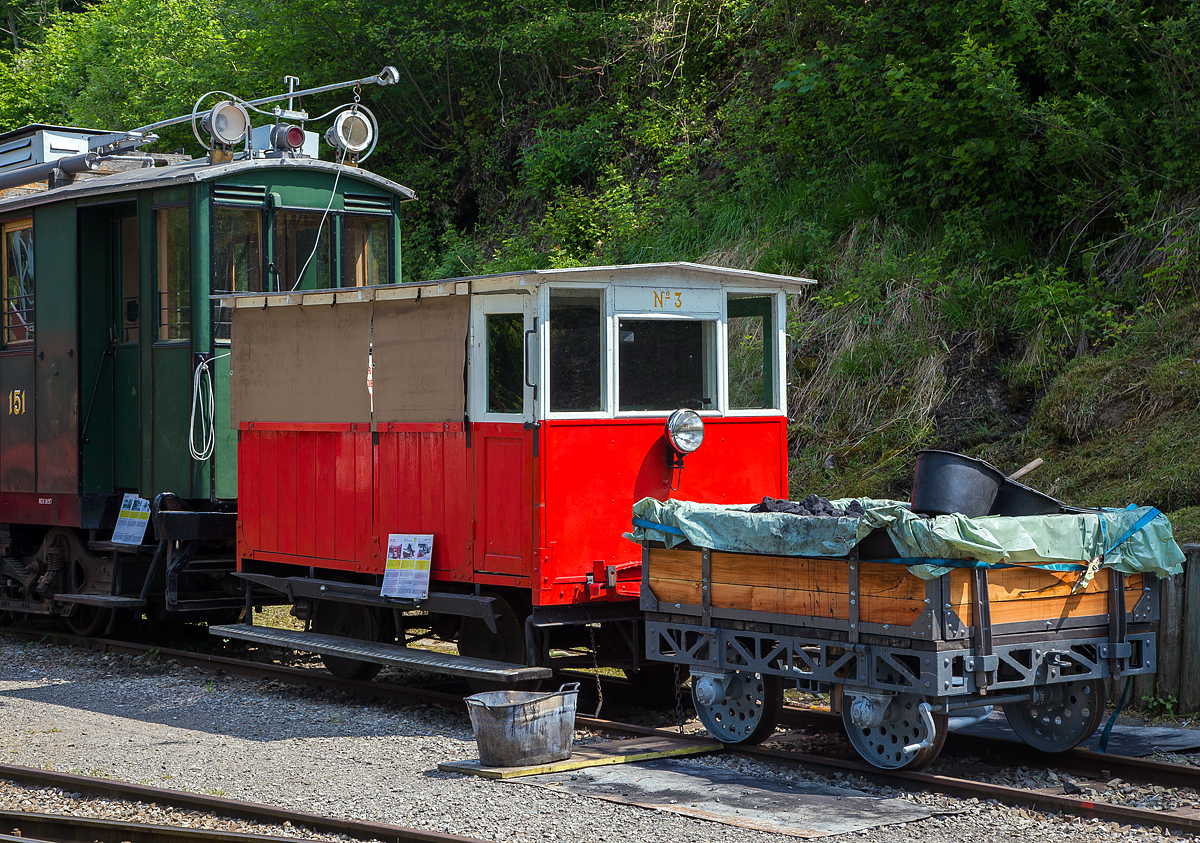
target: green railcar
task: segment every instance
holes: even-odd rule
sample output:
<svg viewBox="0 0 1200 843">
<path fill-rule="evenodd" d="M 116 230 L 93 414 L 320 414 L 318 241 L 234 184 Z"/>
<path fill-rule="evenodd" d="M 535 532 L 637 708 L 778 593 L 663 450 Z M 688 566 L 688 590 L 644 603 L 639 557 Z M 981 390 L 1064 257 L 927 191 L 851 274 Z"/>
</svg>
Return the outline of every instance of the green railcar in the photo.
<svg viewBox="0 0 1200 843">
<path fill-rule="evenodd" d="M 396 283 L 401 252 L 397 205 L 414 198 L 411 190 L 357 166 L 375 123 L 357 101 L 335 117 L 334 162 L 317 159 L 318 135 L 304 129 L 305 112 L 276 107 L 267 125 L 251 131 L 247 118 L 240 134 L 221 131 L 246 116 L 255 103 L 221 102 L 201 123 L 213 122 L 211 152 L 202 159 L 138 151 L 155 136 L 143 129 L 128 133 L 37 125 L 0 135 L 0 263 L 4 273 L 0 341 L 0 611 L 64 616 L 80 634 L 98 631 L 123 609 L 158 617 L 227 619 L 246 605 L 241 583 L 233 577 L 237 487 L 236 434 L 228 424 L 230 317 L 211 296 L 230 291 L 280 292 Z M 127 494 L 154 505 L 144 539 L 136 544 L 111 542 Z"/>
</svg>

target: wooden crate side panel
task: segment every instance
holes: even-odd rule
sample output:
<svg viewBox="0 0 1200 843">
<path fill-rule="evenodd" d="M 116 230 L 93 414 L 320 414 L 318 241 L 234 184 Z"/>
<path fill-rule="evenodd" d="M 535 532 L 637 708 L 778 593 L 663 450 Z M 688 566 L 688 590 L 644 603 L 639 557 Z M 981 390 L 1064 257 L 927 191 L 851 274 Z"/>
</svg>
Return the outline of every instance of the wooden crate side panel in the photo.
<svg viewBox="0 0 1200 843">
<path fill-rule="evenodd" d="M 1062 620 L 1071 617 L 1084 617 L 1108 614 L 1109 569 L 1101 569 L 1084 590 L 1074 595 L 1070 592 L 1079 576 L 1079 572 L 1059 572 L 1027 567 L 989 570 L 988 586 L 992 625 L 1018 622 Z M 961 621 L 968 626 L 975 622 L 971 595 L 971 571 L 957 568 L 950 575 L 950 603 Z M 1127 610 L 1131 610 L 1142 595 L 1142 578 L 1140 574 L 1125 576 L 1125 598 Z"/>
<path fill-rule="evenodd" d="M 860 571 L 860 618 L 862 622 L 906 626 L 911 625 L 928 606 L 925 602 L 925 581 L 909 573 L 905 565 L 863 562 Z"/>
</svg>

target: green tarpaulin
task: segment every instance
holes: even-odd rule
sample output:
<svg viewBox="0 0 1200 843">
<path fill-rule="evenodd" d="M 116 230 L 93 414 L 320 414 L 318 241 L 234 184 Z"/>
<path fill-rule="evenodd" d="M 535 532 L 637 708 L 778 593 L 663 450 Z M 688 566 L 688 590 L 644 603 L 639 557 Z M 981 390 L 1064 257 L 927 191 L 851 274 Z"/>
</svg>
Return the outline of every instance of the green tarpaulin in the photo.
<svg viewBox="0 0 1200 843">
<path fill-rule="evenodd" d="M 1181 572 L 1184 555 L 1173 538 L 1171 524 L 1159 513 L 1117 545 L 1118 541 L 1152 510 L 1148 507 L 1123 510 L 1108 509 L 1078 514 L 1015 517 L 993 516 L 970 518 L 957 514 L 924 518 L 911 512 L 906 502 L 857 498 L 865 510 L 863 517 L 821 517 L 749 512 L 751 505 L 718 505 L 646 498 L 633 505 L 634 531 L 628 536 L 639 543 L 644 538 L 663 542 L 669 547 L 687 541 L 696 546 L 722 551 L 771 555 L 847 557 L 858 542 L 875 529 L 884 529 L 914 574 L 926 579 L 938 576 L 950 569 L 936 560 L 974 560 L 991 565 L 1026 563 L 1081 563 L 1103 556 L 1103 565 L 1124 573 L 1146 572 L 1166 577 Z M 852 499 L 830 501 L 843 510 Z"/>
</svg>

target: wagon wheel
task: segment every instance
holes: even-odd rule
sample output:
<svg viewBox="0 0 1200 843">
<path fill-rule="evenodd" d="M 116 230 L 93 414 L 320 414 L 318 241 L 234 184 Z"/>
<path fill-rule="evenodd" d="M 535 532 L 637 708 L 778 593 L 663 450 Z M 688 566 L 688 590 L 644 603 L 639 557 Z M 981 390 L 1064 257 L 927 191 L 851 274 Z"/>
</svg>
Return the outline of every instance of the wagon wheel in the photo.
<svg viewBox="0 0 1200 843">
<path fill-rule="evenodd" d="M 382 632 L 375 610 L 366 606 L 325 600 L 317 602 L 311 628 L 317 633 L 377 642 L 381 640 Z M 340 679 L 365 681 L 374 678 L 382 668 L 382 664 L 343 657 L 322 654 L 322 661 L 329 672 Z"/>
<path fill-rule="evenodd" d="M 496 621 L 497 632 L 493 633 L 482 619 L 466 617 L 462 619 L 458 636 L 458 649 L 461 656 L 511 663 L 524 666 L 526 662 L 526 643 L 523 617 L 519 617 L 509 602 L 493 592 L 482 595 L 495 598 L 492 605 L 497 616 Z M 475 693 L 493 690 L 538 690 L 542 680 L 531 680 L 515 683 L 502 683 L 480 678 L 468 678 L 468 684 Z"/>
<path fill-rule="evenodd" d="M 1028 702 L 1012 703 L 1003 706 L 1005 717 L 1016 734 L 1027 744 L 1039 750 L 1049 752 L 1061 752 L 1075 747 L 1091 736 L 1103 719 L 1106 701 L 1106 690 L 1102 680 L 1076 680 L 1078 681 L 1041 686 L 1035 689 L 1036 699 Z"/>
<path fill-rule="evenodd" d="M 782 679 L 778 676 L 739 671 L 730 679 L 724 700 L 707 706 L 695 699 L 695 682 L 693 686 L 693 703 L 699 720 L 711 735 L 726 744 L 759 744 L 773 733 L 781 715 L 783 699 Z"/>
<path fill-rule="evenodd" d="M 65 590 L 71 594 L 100 593 L 103 588 L 105 594 L 111 581 L 111 572 L 106 583 L 103 575 L 108 567 L 108 561 L 83 554 L 75 554 L 73 543 L 64 535 L 64 540 L 56 543 L 59 547 L 59 552 L 65 554 L 64 566 L 66 574 Z M 115 618 L 113 610 L 76 603 L 66 617 L 67 626 L 80 637 L 89 637 L 108 630 Z M 45 547 L 50 547 L 52 540 L 48 534 Z"/>
<path fill-rule="evenodd" d="M 934 728 L 931 737 L 928 725 L 920 711 L 920 704 L 926 701 L 920 694 L 898 694 L 892 698 L 884 712 L 883 720 L 878 726 L 864 727 L 855 725 L 850 717 L 852 708 L 845 699 L 841 707 L 844 726 L 851 744 L 860 755 L 871 764 L 880 768 L 917 770 L 927 766 L 937 758 L 945 742 L 948 733 L 946 713 L 931 713 Z M 931 744 L 921 749 L 906 751 L 905 747 L 923 743 L 927 738 L 932 737 Z"/>
</svg>

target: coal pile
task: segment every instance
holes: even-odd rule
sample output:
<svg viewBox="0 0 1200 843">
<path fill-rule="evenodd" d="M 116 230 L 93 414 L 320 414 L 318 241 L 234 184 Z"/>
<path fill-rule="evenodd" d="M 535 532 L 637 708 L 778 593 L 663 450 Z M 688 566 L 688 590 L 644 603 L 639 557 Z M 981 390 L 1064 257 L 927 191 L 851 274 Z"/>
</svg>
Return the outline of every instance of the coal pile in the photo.
<svg viewBox="0 0 1200 843">
<path fill-rule="evenodd" d="M 853 500 L 844 510 L 833 506 L 829 500 L 816 494 L 810 494 L 800 502 L 776 499 L 768 496 L 764 497 L 761 503 L 751 507 L 750 512 L 761 513 L 765 512 L 824 517 L 863 517 L 864 509 L 858 500 Z"/>
</svg>

